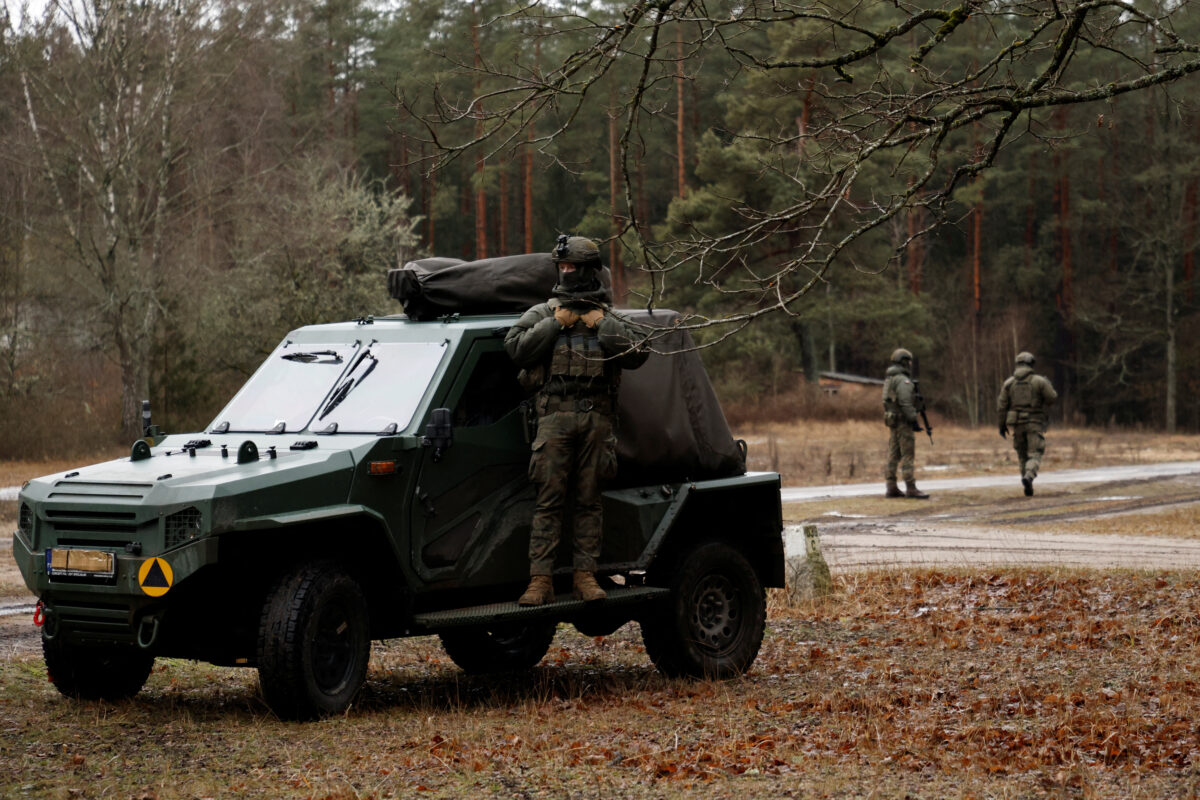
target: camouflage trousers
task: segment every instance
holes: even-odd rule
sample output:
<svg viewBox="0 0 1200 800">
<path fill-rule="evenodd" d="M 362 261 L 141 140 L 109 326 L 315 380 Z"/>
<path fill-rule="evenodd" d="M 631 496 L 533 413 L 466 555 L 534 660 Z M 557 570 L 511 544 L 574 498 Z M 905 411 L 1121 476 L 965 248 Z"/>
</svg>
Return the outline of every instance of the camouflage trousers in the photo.
<svg viewBox="0 0 1200 800">
<path fill-rule="evenodd" d="M 899 465 L 902 476 L 905 481 L 911 481 L 915 479 L 915 434 L 910 425 L 902 423 L 890 428 L 890 434 L 888 450 L 888 459 L 884 478 L 889 481 L 894 481 L 897 477 L 897 466 Z"/>
<path fill-rule="evenodd" d="M 1022 477 L 1036 478 L 1040 467 L 1040 463 L 1045 451 L 1044 424 L 1036 422 L 1020 423 L 1011 426 L 1011 436 L 1013 445 L 1018 457 Z"/>
<path fill-rule="evenodd" d="M 601 551 L 602 535 L 601 483 L 616 474 L 616 442 L 611 415 L 597 411 L 583 412 L 563 412 L 548 413 L 539 419 L 537 434 L 532 446 L 529 476 L 537 489 L 529 549 L 530 575 L 552 575 L 555 563 L 555 551 L 562 534 L 564 517 L 569 503 L 573 508 L 574 570 L 594 571 Z"/>
</svg>

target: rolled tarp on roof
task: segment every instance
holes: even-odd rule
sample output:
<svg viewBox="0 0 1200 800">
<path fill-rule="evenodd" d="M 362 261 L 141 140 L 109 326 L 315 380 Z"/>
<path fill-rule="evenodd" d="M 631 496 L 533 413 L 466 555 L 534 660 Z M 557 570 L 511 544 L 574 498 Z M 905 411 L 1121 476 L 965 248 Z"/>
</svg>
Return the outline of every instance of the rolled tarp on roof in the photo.
<svg viewBox="0 0 1200 800">
<path fill-rule="evenodd" d="M 413 320 L 430 320 L 454 313 L 465 315 L 522 313 L 534 304 L 546 301 L 557 281 L 558 273 L 549 253 L 533 253 L 467 261 L 449 258 L 427 258 L 406 263 L 403 267 L 391 269 L 388 274 L 389 294 L 402 303 L 406 315 Z M 610 271 L 606 267 L 602 273 L 602 284 L 611 286 Z"/>
</svg>

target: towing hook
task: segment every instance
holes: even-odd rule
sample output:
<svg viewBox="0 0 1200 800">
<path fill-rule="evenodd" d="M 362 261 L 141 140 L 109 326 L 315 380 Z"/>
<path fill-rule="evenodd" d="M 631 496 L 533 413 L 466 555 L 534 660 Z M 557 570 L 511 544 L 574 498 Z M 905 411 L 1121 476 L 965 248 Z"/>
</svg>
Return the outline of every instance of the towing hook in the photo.
<svg viewBox="0 0 1200 800">
<path fill-rule="evenodd" d="M 35 611 L 35 625 L 41 626 L 43 641 L 50 641 L 56 638 L 59 633 L 59 619 L 53 608 L 46 605 L 39 600 L 38 607 Z"/>
<path fill-rule="evenodd" d="M 151 648 L 154 644 L 157 638 L 159 630 L 159 618 L 154 616 L 147 616 L 142 619 L 139 625 L 137 635 L 137 643 L 140 648 L 145 649 Z M 147 639 L 147 628 L 149 625 L 150 630 Z"/>
</svg>

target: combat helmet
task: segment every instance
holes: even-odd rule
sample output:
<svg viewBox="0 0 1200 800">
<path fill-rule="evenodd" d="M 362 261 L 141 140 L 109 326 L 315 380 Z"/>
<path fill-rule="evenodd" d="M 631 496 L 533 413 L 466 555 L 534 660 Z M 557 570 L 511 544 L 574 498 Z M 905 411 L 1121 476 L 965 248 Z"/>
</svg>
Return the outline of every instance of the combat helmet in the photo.
<svg viewBox="0 0 1200 800">
<path fill-rule="evenodd" d="M 600 249 L 593 240 L 579 236 L 569 237 L 563 234 L 558 236 L 557 243 L 551 254 L 552 260 L 556 263 L 572 263 L 578 265 L 594 264 L 598 269 L 601 265 Z"/>
<path fill-rule="evenodd" d="M 912 361 L 913 357 L 911 352 L 903 348 L 898 348 L 891 354 L 891 362 L 897 364 L 902 364 L 904 360 Z"/>
<path fill-rule="evenodd" d="M 579 236 L 569 236 L 563 234 L 558 236 L 557 243 L 550 255 L 556 266 L 563 264 L 571 264 L 575 268 L 568 271 L 559 268 L 558 281 L 553 293 L 556 297 L 578 299 L 607 301 L 607 295 L 603 287 L 601 277 L 602 265 L 599 246 L 593 240 Z"/>
<path fill-rule="evenodd" d="M 1032 367 L 1035 362 L 1035 358 L 1033 354 L 1023 351 L 1016 356 L 1015 363 L 1018 365 L 1024 364 Z"/>
</svg>

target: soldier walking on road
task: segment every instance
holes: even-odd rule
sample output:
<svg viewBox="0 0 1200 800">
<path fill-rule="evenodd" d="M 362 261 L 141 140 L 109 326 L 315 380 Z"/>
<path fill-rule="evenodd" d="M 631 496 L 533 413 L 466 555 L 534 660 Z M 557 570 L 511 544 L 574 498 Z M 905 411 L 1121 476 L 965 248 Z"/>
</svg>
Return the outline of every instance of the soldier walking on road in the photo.
<svg viewBox="0 0 1200 800">
<path fill-rule="evenodd" d="M 639 338 L 631 326 L 611 312 L 609 291 L 602 286 L 599 246 L 587 238 L 561 236 L 551 255 L 560 273 L 551 299 L 528 310 L 505 336 L 505 348 L 515 363 L 523 369 L 523 384 L 536 386 L 537 433 L 533 442 L 529 473 L 538 490 L 529 546 L 531 582 L 517 603 L 530 606 L 542 605 L 554 599 L 552 576 L 566 508 L 573 500 L 574 563 L 574 597 L 587 601 L 602 600 L 606 595 L 593 575 L 601 552 L 602 520 L 600 482 L 615 476 L 617 464 L 615 431 L 616 400 L 621 370 L 639 368 L 650 354 L 637 346 Z"/>
<path fill-rule="evenodd" d="M 1048 379 L 1033 372 L 1035 358 L 1030 352 L 1017 354 L 1014 374 L 1005 381 L 999 393 L 997 403 L 999 434 L 1006 439 L 1011 429 L 1013 446 L 1017 453 L 1025 497 L 1033 495 L 1033 481 L 1037 476 L 1045 446 L 1044 434 L 1047 426 L 1047 408 L 1057 400 L 1057 393 Z"/>
<path fill-rule="evenodd" d="M 918 413 L 924 409 L 917 407 L 916 389 L 911 377 L 912 355 L 908 350 L 901 348 L 893 352 L 883 388 L 884 421 L 890 430 L 888 458 L 885 476 L 887 484 L 886 497 L 929 498 L 927 494 L 918 489 L 915 480 L 915 433 L 923 430 L 918 420 Z M 897 484 L 897 468 L 899 464 L 907 490 L 901 491 Z"/>
</svg>

